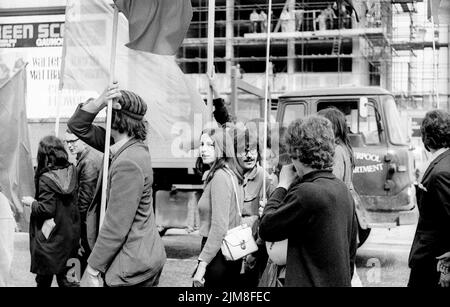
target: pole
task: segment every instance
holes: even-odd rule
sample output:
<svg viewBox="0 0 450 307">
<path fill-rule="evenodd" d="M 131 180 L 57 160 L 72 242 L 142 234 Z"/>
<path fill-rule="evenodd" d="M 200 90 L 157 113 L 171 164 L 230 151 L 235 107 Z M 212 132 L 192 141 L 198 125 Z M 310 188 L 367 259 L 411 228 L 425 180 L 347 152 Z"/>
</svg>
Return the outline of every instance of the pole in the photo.
<svg viewBox="0 0 450 307">
<path fill-rule="evenodd" d="M 440 101 L 437 83 L 438 71 L 437 67 L 438 67 L 436 56 L 436 51 L 435 32 L 435 28 L 434 17 L 432 13 L 431 18 L 432 28 L 433 48 L 433 91 L 435 96 L 436 102 L 436 108 L 439 109 L 440 107 Z M 432 6 L 433 4 L 431 1 L 430 5 Z M 433 13 L 433 6 L 431 9 Z"/>
<path fill-rule="evenodd" d="M 226 67 L 226 73 L 228 76 L 231 72 L 233 64 L 234 52 L 233 42 L 234 36 L 234 16 L 235 0 L 227 0 L 226 3 L 226 60 L 227 58 Z"/>
<path fill-rule="evenodd" d="M 264 113 L 264 137 L 263 139 L 264 143 L 263 148 L 264 152 L 263 167 L 265 171 L 267 168 L 267 160 L 265 156 L 267 149 L 267 141 L 268 137 L 267 132 L 268 128 L 269 96 L 269 71 L 271 66 L 270 63 L 270 55 L 271 37 L 271 33 L 272 13 L 271 15 L 272 9 L 272 0 L 269 0 L 268 13 L 267 41 L 266 44 L 266 67 L 265 78 L 265 82 Z M 263 176 L 263 202 L 265 206 L 267 199 L 266 193 L 267 187 L 267 180 L 266 176 Z"/>
<path fill-rule="evenodd" d="M 56 104 L 57 102 L 56 111 L 55 131 L 55 135 L 57 138 L 59 134 L 60 118 L 60 106 L 62 99 L 62 92 L 64 85 L 65 62 L 65 61 L 67 50 L 67 42 L 64 38 L 64 41 L 62 51 L 62 56 L 60 72 L 60 76 L 58 90 Z M 67 19 L 67 13 L 66 15 L 65 22 L 66 26 L 68 24 Z M 64 31 L 67 29 L 65 26 Z M 65 33 L 64 36 L 65 38 Z"/>
<path fill-rule="evenodd" d="M 103 223 L 105 215 L 106 207 L 106 194 L 108 181 L 109 165 L 109 159 L 110 143 L 111 133 L 112 111 L 112 100 L 108 100 L 107 107 L 106 133 L 105 140 L 105 146 L 103 166 L 102 191 L 99 226 L 101 227 Z M 114 5 L 113 29 L 112 38 L 110 60 L 110 69 L 109 84 L 112 84 L 115 80 L 116 53 L 117 42 L 118 22 L 119 11 L 117 6 Z"/>
<path fill-rule="evenodd" d="M 209 0 L 208 13 L 208 42 L 207 65 L 207 72 L 212 78 L 214 74 L 213 68 L 214 70 L 214 44 L 215 32 L 214 34 L 215 28 L 215 0 Z M 208 98 L 207 103 L 208 109 L 208 113 L 211 122 L 213 119 L 213 91 L 211 87 L 212 86 L 208 86 Z"/>
</svg>

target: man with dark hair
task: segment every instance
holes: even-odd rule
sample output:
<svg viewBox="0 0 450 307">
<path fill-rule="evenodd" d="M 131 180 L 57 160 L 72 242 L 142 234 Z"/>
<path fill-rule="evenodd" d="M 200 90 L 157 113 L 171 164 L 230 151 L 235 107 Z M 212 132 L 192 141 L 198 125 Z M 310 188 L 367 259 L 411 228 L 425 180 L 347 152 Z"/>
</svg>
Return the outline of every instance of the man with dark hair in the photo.
<svg viewBox="0 0 450 307">
<path fill-rule="evenodd" d="M 64 141 L 70 153 L 76 157 L 76 161 L 78 186 L 78 192 L 77 203 L 80 213 L 80 220 L 81 224 L 80 231 L 80 254 L 82 269 L 83 272 L 87 264 L 87 257 L 89 256 L 90 250 L 86 234 L 86 214 L 90 204 L 93 200 L 99 173 L 102 167 L 102 155 L 97 151 L 89 147 L 68 129 L 67 128 L 65 135 L 65 139 Z"/>
<path fill-rule="evenodd" d="M 104 151 L 106 133 L 104 129 L 92 124 L 95 117 L 106 105 L 109 99 L 113 99 L 113 111 L 111 131 L 112 145 L 110 149 L 111 159 L 108 178 L 107 197 L 107 205 L 103 225 L 99 225 L 102 174 L 100 172 L 94 199 L 87 212 L 87 236 L 89 245 L 92 250 L 88 260 L 88 265 L 81 282 L 81 286 L 100 286 L 103 278 L 108 286 L 157 286 L 166 258 L 164 247 L 156 227 L 152 201 L 152 191 L 153 175 L 149 151 L 145 141 L 147 134 L 145 115 L 147 111 L 147 104 L 135 93 L 119 89 L 117 84 L 112 84 L 99 98 L 90 100 L 78 108 L 68 123 L 70 130 L 83 141 L 99 151 Z"/>
<path fill-rule="evenodd" d="M 450 276 L 448 272 L 444 270 L 438 271 L 438 258 L 450 251 L 450 153 L 449 149 L 450 141 L 450 116 L 446 111 L 435 110 L 427 113 L 421 127 L 422 139 L 426 149 L 430 152 L 431 156 L 425 168 L 424 174 L 416 188 L 416 197 L 420 215 L 414 240 L 411 249 L 409 260 L 411 271 L 408 287 L 428 287 L 449 286 Z"/>
</svg>

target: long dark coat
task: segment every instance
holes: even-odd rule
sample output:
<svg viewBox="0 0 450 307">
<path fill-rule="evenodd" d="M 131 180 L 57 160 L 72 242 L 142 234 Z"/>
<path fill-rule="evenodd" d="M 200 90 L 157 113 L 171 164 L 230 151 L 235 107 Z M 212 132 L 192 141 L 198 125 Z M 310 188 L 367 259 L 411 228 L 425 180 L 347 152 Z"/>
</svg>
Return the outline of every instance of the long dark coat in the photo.
<svg viewBox="0 0 450 307">
<path fill-rule="evenodd" d="M 76 256 L 79 245 L 80 231 L 80 216 L 76 201 L 77 199 L 77 175 L 75 166 L 71 165 L 69 167 L 56 170 L 52 170 L 43 174 L 39 179 L 37 193 L 36 192 L 37 200 L 32 204 L 30 222 L 30 242 L 31 264 L 31 272 L 37 274 L 46 275 L 62 273 L 65 269 L 69 259 Z M 47 220 L 53 218 L 56 225 L 47 240 L 42 232 L 43 223 Z"/>
</svg>

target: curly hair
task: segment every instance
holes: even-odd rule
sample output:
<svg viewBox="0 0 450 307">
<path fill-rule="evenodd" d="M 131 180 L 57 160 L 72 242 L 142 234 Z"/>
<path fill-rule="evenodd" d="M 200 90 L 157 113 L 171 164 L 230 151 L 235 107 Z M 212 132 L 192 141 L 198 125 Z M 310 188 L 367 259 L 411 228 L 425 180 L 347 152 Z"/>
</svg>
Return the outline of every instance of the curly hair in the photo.
<svg viewBox="0 0 450 307">
<path fill-rule="evenodd" d="M 112 115 L 112 121 L 111 128 L 116 130 L 120 133 L 127 133 L 128 137 L 133 137 L 139 140 L 145 141 L 147 137 L 148 129 L 148 123 L 144 120 L 140 120 L 134 119 L 126 115 L 120 111 L 113 110 Z"/>
<path fill-rule="evenodd" d="M 421 131 L 422 139 L 426 149 L 431 149 L 436 150 L 450 146 L 450 116 L 448 112 L 441 110 L 433 110 L 426 114 L 421 126 Z"/>
<path fill-rule="evenodd" d="M 310 116 L 305 119 L 299 119 L 293 122 L 288 128 L 285 135 L 285 145 L 288 152 L 298 157 L 299 161 L 303 164 L 312 168 L 320 170 L 331 168 L 333 166 L 335 141 L 334 134 L 331 122 L 327 119 L 321 116 Z"/>
</svg>

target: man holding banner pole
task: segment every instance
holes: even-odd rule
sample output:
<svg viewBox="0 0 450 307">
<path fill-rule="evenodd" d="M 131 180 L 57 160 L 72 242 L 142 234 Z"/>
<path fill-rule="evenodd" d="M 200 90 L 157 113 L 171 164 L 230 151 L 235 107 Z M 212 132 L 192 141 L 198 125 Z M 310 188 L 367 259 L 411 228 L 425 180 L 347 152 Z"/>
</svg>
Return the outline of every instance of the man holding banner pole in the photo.
<svg viewBox="0 0 450 307">
<path fill-rule="evenodd" d="M 87 238 L 92 252 L 88 260 L 88 266 L 82 279 L 81 286 L 101 286 L 104 280 L 107 286 L 156 286 L 166 259 L 164 248 L 155 224 L 152 187 L 153 177 L 150 154 L 146 144 L 147 128 L 146 115 L 147 105 L 141 97 L 145 97 L 153 108 L 151 115 L 161 114 L 161 101 L 166 101 L 165 95 L 179 93 L 163 84 L 149 93 L 149 87 L 130 83 L 123 83 L 124 73 L 129 70 L 144 77 L 141 84 L 153 84 L 158 83 L 154 76 L 149 73 L 151 69 L 143 70 L 143 64 L 154 63 L 167 63 L 169 71 L 160 79 L 169 84 L 182 77 L 172 66 L 172 56 L 176 54 L 186 34 L 192 18 L 192 9 L 190 0 L 115 0 L 114 12 L 101 0 L 82 2 L 69 0 L 72 14 L 65 14 L 74 17 L 67 22 L 67 40 L 80 43 L 77 39 L 77 30 L 82 26 L 78 21 L 85 17 L 86 12 L 97 12 L 103 16 L 113 16 L 113 21 L 110 63 L 109 70 L 104 66 L 109 73 L 109 86 L 99 98 L 90 100 L 78 108 L 68 123 L 69 129 L 84 142 L 100 151 L 111 154 L 109 163 L 106 155 L 103 171 L 103 175 L 97 184 L 95 196 L 87 212 Z M 123 48 L 123 37 L 118 31 L 118 22 L 124 30 L 123 17 L 118 18 L 119 10 L 128 20 L 128 41 L 125 45 L 129 50 Z M 107 110 L 106 129 L 92 125 L 94 118 L 105 106 Z M 133 88 L 133 92 L 119 89 L 117 84 L 111 84 L 115 80 L 116 54 L 116 46 L 118 50 L 117 68 L 121 70 L 121 82 L 128 88 Z M 68 73 L 70 81 L 84 79 L 84 74 L 73 76 L 81 71 L 69 66 Z M 152 128 L 164 126 L 166 122 L 158 121 L 162 117 L 152 117 Z M 82 40 L 86 46 L 78 45 L 81 51 L 96 45 L 96 41 Z M 94 89 L 95 85 L 78 83 L 75 88 Z M 184 97 L 192 96 L 185 83 L 181 91 Z M 103 53 L 94 55 L 95 61 L 103 63 Z M 144 63 L 133 67 L 135 58 L 143 59 Z M 168 89 L 168 93 L 161 92 L 161 88 Z M 150 54 L 159 55 L 152 58 Z"/>
<path fill-rule="evenodd" d="M 101 286 L 103 280 L 109 286 L 157 286 L 166 258 L 164 247 L 156 227 L 153 206 L 152 190 L 153 174 L 150 155 L 145 140 L 147 136 L 147 125 L 144 118 L 147 111 L 147 105 L 138 95 L 118 88 L 118 84 L 113 84 L 97 99 L 91 99 L 77 109 L 68 124 L 71 131 L 83 141 L 99 151 L 105 151 L 105 129 L 92 124 L 98 113 L 106 107 L 108 100 L 113 100 L 112 110 L 110 161 L 106 193 L 107 205 L 103 223 L 99 226 L 101 190 L 101 179 L 97 184 L 95 195 L 87 213 L 87 238 L 92 251 L 88 260 L 88 265 L 81 282 L 81 286 Z"/>
</svg>

